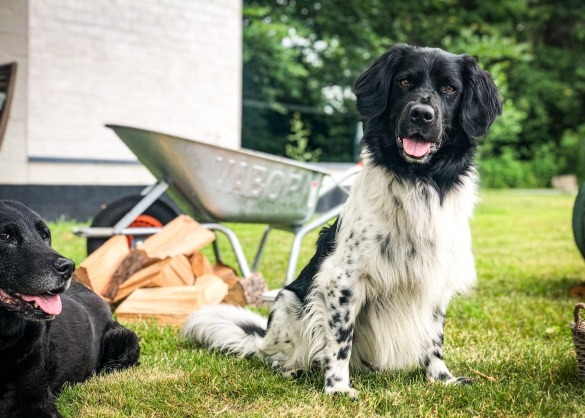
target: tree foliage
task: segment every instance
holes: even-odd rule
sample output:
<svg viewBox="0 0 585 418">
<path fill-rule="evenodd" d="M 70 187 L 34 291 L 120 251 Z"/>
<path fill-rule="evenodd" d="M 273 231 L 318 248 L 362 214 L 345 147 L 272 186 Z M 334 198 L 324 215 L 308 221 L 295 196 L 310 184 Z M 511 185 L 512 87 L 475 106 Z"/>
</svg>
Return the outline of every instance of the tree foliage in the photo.
<svg viewBox="0 0 585 418">
<path fill-rule="evenodd" d="M 300 161 L 309 162 L 316 162 L 322 153 L 322 149 L 309 150 L 308 147 L 310 131 L 304 127 L 304 124 L 301 118 L 300 112 L 294 112 L 291 122 L 291 134 L 288 135 L 288 143 L 285 148 L 285 153 L 287 157 Z"/>
<path fill-rule="evenodd" d="M 355 131 L 358 120 L 351 88 L 356 77 L 381 53 L 396 43 L 441 47 L 455 53 L 465 53 L 478 57 L 480 64 L 494 75 L 504 101 L 504 115 L 499 118 L 486 138 L 481 139 L 479 166 L 486 186 L 507 186 L 538 187 L 548 185 L 551 175 L 569 173 L 585 174 L 585 111 L 585 3 L 580 0 L 492 0 L 421 0 L 415 3 L 386 0 L 252 0 L 244 4 L 244 79 L 243 146 L 284 155 L 294 111 L 300 112 L 309 134 L 308 149 L 323 149 L 321 160 L 350 161 L 354 156 Z"/>
</svg>

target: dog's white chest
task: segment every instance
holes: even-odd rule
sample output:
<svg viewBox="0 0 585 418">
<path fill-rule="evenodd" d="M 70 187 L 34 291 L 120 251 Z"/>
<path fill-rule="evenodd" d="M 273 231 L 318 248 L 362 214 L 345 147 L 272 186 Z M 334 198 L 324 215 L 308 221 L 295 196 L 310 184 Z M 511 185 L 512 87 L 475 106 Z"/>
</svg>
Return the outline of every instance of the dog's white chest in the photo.
<svg viewBox="0 0 585 418">
<path fill-rule="evenodd" d="M 475 201 L 475 185 L 473 177 L 466 178 L 460 188 L 452 191 L 441 200 L 438 194 L 431 186 L 424 184 L 403 184 L 379 168 L 369 168 L 358 181 L 362 184 L 356 185 L 357 194 L 349 200 L 342 216 L 336 255 L 342 265 L 348 258 L 357 260 L 363 278 L 369 282 L 366 287 L 371 296 L 392 292 L 397 288 L 418 288 L 422 291 L 435 293 L 463 291 L 475 281 L 475 274 L 468 221 Z"/>
</svg>

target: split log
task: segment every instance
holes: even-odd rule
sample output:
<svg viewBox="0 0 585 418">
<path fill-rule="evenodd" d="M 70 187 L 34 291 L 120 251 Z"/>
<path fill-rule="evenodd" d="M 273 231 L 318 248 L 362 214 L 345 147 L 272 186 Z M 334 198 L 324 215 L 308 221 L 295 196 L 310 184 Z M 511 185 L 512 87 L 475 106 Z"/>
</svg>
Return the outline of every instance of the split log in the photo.
<svg viewBox="0 0 585 418">
<path fill-rule="evenodd" d="M 246 306 L 247 304 L 244 290 L 234 269 L 222 263 L 219 263 L 213 267 L 213 274 L 222 279 L 228 286 L 228 293 L 221 303 L 230 304 L 238 306 Z"/>
<path fill-rule="evenodd" d="M 195 287 L 200 290 L 197 296 L 197 300 L 200 306 L 203 306 L 213 304 L 220 304 L 228 292 L 228 285 L 220 278 L 214 275 L 208 274 L 196 278 L 195 282 Z"/>
<path fill-rule="evenodd" d="M 101 294 L 106 300 L 115 301 L 117 297 L 117 293 L 119 292 L 119 287 L 124 283 L 132 276 L 136 273 L 152 264 L 156 263 L 161 260 L 157 258 L 149 258 L 143 250 L 137 249 L 133 249 L 126 257 L 115 272 L 107 285 L 101 293 Z"/>
<path fill-rule="evenodd" d="M 130 276 L 139 270 L 162 259 L 179 255 L 189 256 L 215 239 L 215 233 L 205 228 L 188 216 L 180 215 L 161 229 L 161 231 L 147 238 L 142 245 L 133 250 L 123 262 L 101 294 L 108 300 L 114 300 L 121 284 L 125 282 Z"/>
<path fill-rule="evenodd" d="M 161 229 L 161 231 L 147 238 L 139 248 L 144 251 L 149 258 L 157 258 L 161 259 L 181 254 L 189 256 L 215 240 L 215 234 L 211 231 L 203 227 L 187 215 L 180 215 Z"/>
<path fill-rule="evenodd" d="M 119 322 L 155 319 L 159 325 L 175 325 L 179 326 L 183 324 L 190 313 L 200 307 L 196 298 L 200 291 L 193 286 L 180 286 L 178 287 L 148 288 L 137 289 L 124 300 L 115 311 L 117 319 Z"/>
<path fill-rule="evenodd" d="M 194 286 L 183 286 L 137 289 L 117 308 L 116 313 L 117 318 L 120 322 L 155 319 L 159 325 L 167 325 L 182 326 L 193 311 L 207 304 L 219 304 L 227 293 L 227 285 L 218 278 L 208 275 L 200 277 Z"/>
<path fill-rule="evenodd" d="M 195 278 L 190 266 L 189 259 L 184 255 L 178 255 L 164 260 L 168 262 L 167 263 L 157 276 L 156 275 L 153 281 L 153 285 L 158 287 L 173 286 L 190 286 L 194 284 Z"/>
<path fill-rule="evenodd" d="M 227 279 L 229 280 L 222 279 L 228 286 L 228 293 L 222 301 L 222 303 L 227 304 L 238 306 L 246 306 L 247 302 L 244 289 L 239 281 L 236 277 L 235 279 Z"/>
<path fill-rule="evenodd" d="M 103 291 L 119 266 L 130 251 L 126 237 L 118 235 L 109 239 L 85 259 L 81 263 L 73 275 L 74 279 L 90 288 L 95 292 L 99 294 Z"/>
<path fill-rule="evenodd" d="M 236 279 L 237 281 L 237 275 L 235 270 L 229 266 L 219 262 L 212 268 L 212 274 L 213 274 L 225 280 L 229 280 Z"/>
<path fill-rule="evenodd" d="M 189 286 L 193 285 L 195 279 L 190 267 L 190 263 L 186 256 L 180 255 L 168 258 L 150 265 L 136 272 L 121 284 L 113 300 L 114 303 L 118 303 L 129 295 L 138 288 L 153 287 L 176 286 Z"/>
<path fill-rule="evenodd" d="M 190 257 L 191 268 L 196 278 L 205 274 L 213 274 L 213 267 L 205 255 L 198 252 L 194 252 Z"/>
<path fill-rule="evenodd" d="M 164 261 L 150 265 L 150 266 L 138 271 L 120 285 L 113 299 L 113 303 L 118 303 L 129 295 L 138 288 L 146 287 L 150 287 L 154 277 L 160 270 L 165 262 Z"/>
</svg>

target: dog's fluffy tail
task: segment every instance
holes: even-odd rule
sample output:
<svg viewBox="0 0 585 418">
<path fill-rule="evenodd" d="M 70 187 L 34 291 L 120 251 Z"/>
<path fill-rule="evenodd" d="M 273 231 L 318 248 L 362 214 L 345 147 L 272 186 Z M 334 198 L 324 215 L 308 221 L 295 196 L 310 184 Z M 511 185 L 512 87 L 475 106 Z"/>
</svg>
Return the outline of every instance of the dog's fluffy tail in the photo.
<svg viewBox="0 0 585 418">
<path fill-rule="evenodd" d="M 259 354 L 259 345 L 266 333 L 267 325 L 267 319 L 248 310 L 231 305 L 223 305 L 208 306 L 194 312 L 188 319 L 182 331 L 185 337 L 209 349 L 216 349 L 246 357 Z"/>
</svg>

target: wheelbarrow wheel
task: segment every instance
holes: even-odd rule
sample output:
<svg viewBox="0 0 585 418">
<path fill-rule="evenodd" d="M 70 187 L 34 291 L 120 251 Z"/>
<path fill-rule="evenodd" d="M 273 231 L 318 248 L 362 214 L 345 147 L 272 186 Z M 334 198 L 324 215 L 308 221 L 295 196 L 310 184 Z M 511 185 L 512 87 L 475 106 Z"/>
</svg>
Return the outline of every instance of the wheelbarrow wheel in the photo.
<svg viewBox="0 0 585 418">
<path fill-rule="evenodd" d="M 574 238 L 578 248 L 580 251 L 582 256 L 585 258 L 585 182 L 581 186 L 576 198 L 573 209 L 573 217 L 572 222 Z"/>
<path fill-rule="evenodd" d="M 130 211 L 143 197 L 135 194 L 135 196 L 127 196 L 111 203 L 106 206 L 94 217 L 91 227 L 112 227 Z M 162 227 L 179 215 L 173 208 L 161 200 L 157 200 L 131 223 L 129 227 Z M 89 255 L 102 245 L 109 238 L 87 238 L 87 254 Z M 132 247 L 133 236 L 128 236 L 128 241 L 129 247 Z"/>
</svg>

